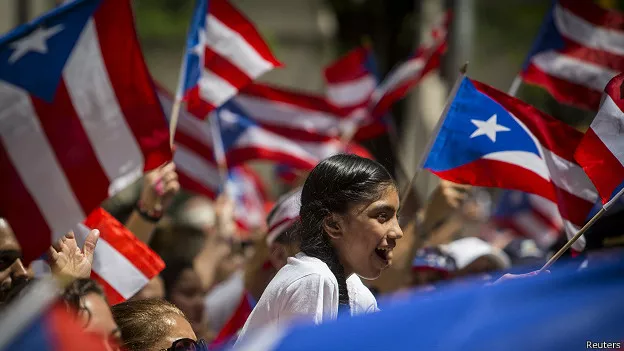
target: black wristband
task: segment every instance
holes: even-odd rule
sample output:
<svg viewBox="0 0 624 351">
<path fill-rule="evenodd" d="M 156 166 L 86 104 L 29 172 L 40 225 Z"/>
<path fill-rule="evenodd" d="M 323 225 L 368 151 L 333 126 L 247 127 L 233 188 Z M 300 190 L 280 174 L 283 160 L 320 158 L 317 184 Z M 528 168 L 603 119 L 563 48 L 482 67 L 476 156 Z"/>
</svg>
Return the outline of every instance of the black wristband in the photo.
<svg viewBox="0 0 624 351">
<path fill-rule="evenodd" d="M 141 208 L 140 204 L 140 200 L 139 202 L 135 203 L 134 208 L 141 217 L 145 220 L 153 223 L 157 223 L 162 217 L 162 213 L 156 216 L 154 216 L 149 213 Z"/>
</svg>

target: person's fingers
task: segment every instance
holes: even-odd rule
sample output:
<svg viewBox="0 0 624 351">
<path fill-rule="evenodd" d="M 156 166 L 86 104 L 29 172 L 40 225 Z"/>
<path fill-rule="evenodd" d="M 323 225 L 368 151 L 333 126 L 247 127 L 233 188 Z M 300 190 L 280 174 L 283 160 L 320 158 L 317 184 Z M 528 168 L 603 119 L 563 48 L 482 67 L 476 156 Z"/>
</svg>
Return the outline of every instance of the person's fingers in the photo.
<svg viewBox="0 0 624 351">
<path fill-rule="evenodd" d="M 98 229 L 94 229 L 90 231 L 85 240 L 85 243 L 83 247 L 83 252 L 86 257 L 90 263 L 92 263 L 96 246 L 97 243 L 100 236 L 100 232 Z"/>
<path fill-rule="evenodd" d="M 63 238 L 64 240 L 67 239 L 75 239 L 75 235 L 73 231 L 69 231 L 68 234 L 67 232 Z"/>
<path fill-rule="evenodd" d="M 171 182 L 166 185 L 163 191 L 164 194 L 171 195 L 175 194 L 178 192 L 180 188 L 180 184 L 177 182 Z"/>
<path fill-rule="evenodd" d="M 56 249 L 53 249 L 55 248 L 51 246 L 48 250 L 48 261 L 53 262 L 57 261 L 58 259 L 58 253 Z"/>
<path fill-rule="evenodd" d="M 159 170 L 161 175 L 164 174 L 174 172 L 176 168 L 175 164 L 172 162 L 170 162 L 166 164 Z"/>
<path fill-rule="evenodd" d="M 170 182 L 175 181 L 178 179 L 178 174 L 175 172 L 169 172 L 165 174 L 164 174 L 162 178 L 162 180 L 166 183 Z"/>
</svg>

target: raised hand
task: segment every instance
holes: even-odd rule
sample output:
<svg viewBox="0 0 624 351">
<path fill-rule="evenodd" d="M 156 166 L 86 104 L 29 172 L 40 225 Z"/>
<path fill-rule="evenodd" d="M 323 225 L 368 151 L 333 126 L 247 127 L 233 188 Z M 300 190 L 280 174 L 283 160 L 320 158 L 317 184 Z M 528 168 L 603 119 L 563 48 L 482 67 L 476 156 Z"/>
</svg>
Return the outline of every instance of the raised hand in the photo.
<svg viewBox="0 0 624 351">
<path fill-rule="evenodd" d="M 142 192 L 140 198 L 140 207 L 155 217 L 163 212 L 167 208 L 175 194 L 179 191 L 180 187 L 178 180 L 178 176 L 175 170 L 177 166 L 171 162 L 151 171 L 144 176 Z"/>
<path fill-rule="evenodd" d="M 68 279 L 72 280 L 82 278 L 89 278 L 91 271 L 95 248 L 100 235 L 99 230 L 95 229 L 89 232 L 82 250 L 78 246 L 73 231 L 71 231 L 58 241 L 56 245 L 51 246 L 48 252 L 48 260 L 53 274 L 61 279 Z"/>
</svg>

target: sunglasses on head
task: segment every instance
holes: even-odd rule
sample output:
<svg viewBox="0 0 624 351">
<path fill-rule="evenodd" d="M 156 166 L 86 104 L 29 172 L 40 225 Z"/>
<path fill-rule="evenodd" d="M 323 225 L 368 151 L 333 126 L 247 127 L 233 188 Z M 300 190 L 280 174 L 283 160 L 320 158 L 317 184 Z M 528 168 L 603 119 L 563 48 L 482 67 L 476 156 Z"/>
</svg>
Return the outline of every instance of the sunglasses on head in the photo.
<svg viewBox="0 0 624 351">
<path fill-rule="evenodd" d="M 206 342 L 202 339 L 195 341 L 189 338 L 182 338 L 184 339 L 179 339 L 173 342 L 171 347 L 165 350 L 167 351 L 208 351 L 208 346 Z"/>
</svg>

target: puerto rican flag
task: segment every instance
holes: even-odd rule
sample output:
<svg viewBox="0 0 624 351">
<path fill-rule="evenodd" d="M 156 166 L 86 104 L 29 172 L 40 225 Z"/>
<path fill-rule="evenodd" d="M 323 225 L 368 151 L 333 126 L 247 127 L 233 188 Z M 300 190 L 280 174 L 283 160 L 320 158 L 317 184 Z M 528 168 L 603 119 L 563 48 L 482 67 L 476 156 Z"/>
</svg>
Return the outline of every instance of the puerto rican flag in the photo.
<svg viewBox="0 0 624 351">
<path fill-rule="evenodd" d="M 105 199 L 138 179 L 142 174 L 170 160 L 172 156 L 168 144 L 168 129 L 137 41 L 129 2 L 125 0 L 77 0 L 60 7 L 27 24 L 19 27 L 0 38 L 0 168 L 0 187 L 4 200 L 0 205 L 0 211 L 15 231 L 27 263 L 41 256 L 53 242 L 82 220 Z"/>
<path fill-rule="evenodd" d="M 266 204 L 268 200 L 266 190 L 259 175 L 252 169 L 245 165 L 232 168 L 228 173 L 228 180 L 225 186 L 225 191 L 235 203 L 234 212 L 234 220 L 243 233 L 250 233 L 265 228 L 266 224 Z"/>
<path fill-rule="evenodd" d="M 349 52 L 325 68 L 324 73 L 326 85 L 326 98 L 332 105 L 336 106 L 339 114 L 346 117 L 351 128 L 356 128 L 353 140 L 361 140 L 373 138 L 383 134 L 388 130 L 384 120 L 373 119 L 370 110 L 371 97 L 378 85 L 379 75 L 373 52 L 370 46 L 361 46 Z"/>
<path fill-rule="evenodd" d="M 534 240 L 537 245 L 542 249 L 549 249 L 557 240 L 563 229 L 563 222 L 556 203 L 546 199 L 540 196 L 519 191 L 506 190 L 499 199 L 493 214 L 492 218 L 498 227 L 508 229 L 515 233 L 516 235 Z"/>
<path fill-rule="evenodd" d="M 406 61 L 397 66 L 389 73 L 375 90 L 371 97 L 372 113 L 373 117 L 383 116 L 390 109 L 391 105 L 402 98 L 429 73 L 440 66 L 442 54 L 446 53 L 448 28 L 451 18 L 451 12 L 447 12 L 441 20 L 432 28 L 431 35 L 427 42 L 417 48 L 414 54 Z"/>
<path fill-rule="evenodd" d="M 311 124 L 305 120 L 306 115 L 292 115 L 289 104 L 276 103 L 271 105 L 268 99 L 246 99 L 240 100 L 238 96 L 211 114 L 218 120 L 228 167 L 232 168 L 252 160 L 261 160 L 279 162 L 296 168 L 311 169 L 322 159 L 340 151 L 340 142 L 332 134 L 336 135 L 334 122 L 326 130 L 320 129 L 325 125 Z M 215 198 L 220 187 L 220 177 L 214 154 L 213 138 L 209 123 L 182 109 L 179 116 L 178 131 L 175 136 L 176 151 L 174 159 L 178 172 L 181 185 L 187 189 Z M 172 107 L 172 98 L 160 88 L 159 95 L 165 111 L 170 111 Z M 290 134 L 291 138 L 284 136 Z"/>
<path fill-rule="evenodd" d="M 193 17 L 187 40 L 186 54 L 183 60 L 183 64 L 180 85 L 178 89 L 179 98 L 186 100 L 188 108 L 195 115 L 206 118 L 210 112 L 237 94 L 239 90 L 266 72 L 281 65 L 250 21 L 226 0 L 197 0 Z"/>
<path fill-rule="evenodd" d="M 608 10 L 601 8 L 592 1 L 560 0 L 555 2 L 547 14 L 533 48 L 526 59 L 521 75 L 523 81 L 544 87 L 554 98 L 560 102 L 591 110 L 598 110 L 602 91 L 612 77 L 624 71 L 624 13 Z"/>
<path fill-rule="evenodd" d="M 604 97 L 599 111 L 594 119 L 576 151 L 575 158 L 595 185 L 606 208 L 608 208 L 617 200 L 624 188 L 624 83 L 624 74 L 620 74 L 611 80 L 606 87 Z"/>
<path fill-rule="evenodd" d="M 567 231 L 573 235 L 583 225 L 598 196 L 594 186 L 574 159 L 573 155 L 583 136 L 580 132 L 523 102 L 486 85 L 464 77 L 448 109 L 448 113 L 443 117 L 438 134 L 424 163 L 424 167 L 444 179 L 459 183 L 518 190 L 539 195 L 556 203 Z M 581 251 L 585 244 L 582 240 L 572 247 Z"/>
<path fill-rule="evenodd" d="M 139 240 L 125 227 L 101 207 L 91 213 L 84 221 L 75 227 L 74 232 L 81 247 L 91 229 L 98 229 L 101 233 L 94 254 L 91 278 L 98 282 L 103 288 L 108 300 L 111 305 L 125 301 L 133 296 L 164 269 L 165 264 L 161 258 L 144 243 Z"/>
</svg>

